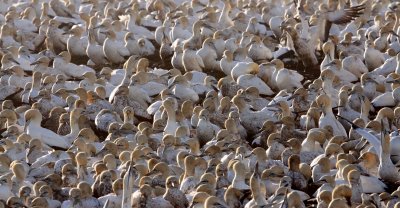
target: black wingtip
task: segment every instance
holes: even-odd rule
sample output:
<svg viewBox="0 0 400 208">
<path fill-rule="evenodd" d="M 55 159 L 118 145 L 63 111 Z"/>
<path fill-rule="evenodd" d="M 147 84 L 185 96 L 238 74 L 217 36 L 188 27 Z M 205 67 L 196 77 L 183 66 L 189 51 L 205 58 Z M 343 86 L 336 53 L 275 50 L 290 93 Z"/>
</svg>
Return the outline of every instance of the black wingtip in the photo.
<svg viewBox="0 0 400 208">
<path fill-rule="evenodd" d="M 63 147 L 53 146 L 49 146 L 55 150 L 67 151 L 69 149 L 61 148 Z"/>
<path fill-rule="evenodd" d="M 358 126 L 351 121 L 339 115 L 334 115 L 337 117 L 346 121 L 350 124 L 351 124 L 351 126 L 353 129 L 362 128 Z"/>
</svg>

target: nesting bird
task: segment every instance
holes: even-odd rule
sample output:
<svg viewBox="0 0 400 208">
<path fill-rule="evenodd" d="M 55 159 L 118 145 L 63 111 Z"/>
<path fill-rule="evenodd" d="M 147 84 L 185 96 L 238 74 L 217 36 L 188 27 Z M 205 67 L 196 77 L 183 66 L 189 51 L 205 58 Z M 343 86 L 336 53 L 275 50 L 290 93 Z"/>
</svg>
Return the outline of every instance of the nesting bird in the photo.
<svg viewBox="0 0 400 208">
<path fill-rule="evenodd" d="M 33 0 L 28 2 L 3 0 L 0 4 L 0 206 L 15 207 L 298 207 L 398 207 L 400 124 L 400 81 L 399 4 L 386 1 L 275 1 L 232 0 L 128 1 L 47 1 Z"/>
</svg>

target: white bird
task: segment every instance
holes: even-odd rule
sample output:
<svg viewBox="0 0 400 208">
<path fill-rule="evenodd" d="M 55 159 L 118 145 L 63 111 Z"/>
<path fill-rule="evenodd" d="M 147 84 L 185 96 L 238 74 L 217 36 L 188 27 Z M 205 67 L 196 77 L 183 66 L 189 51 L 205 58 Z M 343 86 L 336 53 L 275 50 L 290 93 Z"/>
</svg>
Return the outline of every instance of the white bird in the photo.
<svg viewBox="0 0 400 208">
<path fill-rule="evenodd" d="M 67 45 L 68 52 L 74 57 L 79 57 L 79 58 L 88 56 L 86 54 L 86 53 L 88 42 L 88 37 L 83 34 L 84 32 L 83 28 L 79 27 L 75 27 L 70 30 L 71 36 L 68 38 Z"/>
<path fill-rule="evenodd" d="M 396 74 L 400 74 L 400 54 L 397 54 L 396 59 L 397 63 L 395 71 Z"/>
<path fill-rule="evenodd" d="M 241 75 L 250 74 L 254 74 L 258 73 L 259 68 L 258 64 L 257 64 L 253 62 L 237 62 L 237 63 L 233 68 L 230 75 L 231 75 L 232 79 L 237 80 L 237 78 Z"/>
<path fill-rule="evenodd" d="M 109 109 L 103 109 L 96 115 L 95 120 L 96 127 L 100 130 L 105 131 L 103 132 L 108 132 L 108 129 L 110 124 L 115 122 L 119 123 L 123 123 L 122 119 L 120 117 L 116 112 L 108 110 Z"/>
<path fill-rule="evenodd" d="M 225 39 L 224 46 L 225 44 L 225 49 L 233 53 L 233 52 L 237 50 L 239 46 L 238 47 L 238 42 L 236 38 L 230 38 L 226 40 Z"/>
<path fill-rule="evenodd" d="M 234 96 L 232 101 L 234 105 L 238 108 L 239 113 L 239 117 L 242 124 L 250 134 L 254 134 L 259 132 L 259 131 L 262 127 L 264 122 L 267 120 L 271 120 L 274 121 L 278 119 L 274 117 L 275 113 L 271 111 L 267 108 L 265 108 L 260 111 L 253 111 L 250 107 L 245 101 L 244 98 L 239 95 L 235 95 L 237 96 Z"/>
<path fill-rule="evenodd" d="M 356 126 L 356 131 L 366 139 L 367 139 L 374 148 L 378 155 L 379 155 L 380 165 L 379 163 L 378 173 L 381 178 L 385 181 L 393 183 L 397 182 L 400 178 L 397 173 L 397 169 L 391 160 L 390 157 L 391 146 L 390 137 L 386 130 L 383 130 L 382 141 L 382 143 L 373 135 L 364 129 L 362 128 L 357 128 Z"/>
<path fill-rule="evenodd" d="M 201 57 L 203 61 L 204 65 L 204 69 L 207 71 L 218 71 L 220 68 L 220 62 L 218 61 L 218 57 L 215 46 L 213 40 L 214 39 L 208 38 L 205 40 L 204 41 L 202 47 L 199 51 L 198 49 L 197 55 Z"/>
<path fill-rule="evenodd" d="M 199 119 L 196 129 L 198 130 L 197 134 L 199 141 L 200 146 L 202 146 L 206 144 L 206 143 L 210 141 L 216 136 L 220 129 L 219 127 L 211 122 L 207 116 L 209 115 L 208 111 L 205 109 L 204 109 L 200 112 Z"/>
<path fill-rule="evenodd" d="M 128 85 L 129 91 L 129 97 L 133 100 L 140 104 L 142 107 L 146 109 L 152 101 L 152 100 L 149 95 L 149 94 L 146 93 L 145 89 L 141 88 L 139 83 L 140 83 L 136 76 L 132 76 L 130 82 L 129 87 Z"/>
<path fill-rule="evenodd" d="M 252 17 L 249 21 L 248 25 L 245 31 L 255 35 L 265 35 L 267 34 L 267 30 L 265 26 L 265 25 L 259 23 L 256 17 Z"/>
<path fill-rule="evenodd" d="M 144 38 L 139 38 L 137 41 L 137 46 L 136 51 L 134 50 L 131 51 L 131 55 L 132 54 L 143 56 L 150 56 L 154 55 L 155 51 L 155 47 L 154 46 L 148 39 Z"/>
<path fill-rule="evenodd" d="M 184 72 L 185 70 L 183 62 L 183 57 L 182 59 L 183 54 L 183 50 L 181 46 L 180 47 L 179 45 L 174 48 L 174 53 L 171 59 L 171 64 L 174 68 L 180 70 L 178 71 Z"/>
<path fill-rule="evenodd" d="M 114 64 L 120 64 L 125 62 L 126 58 L 130 55 L 129 51 L 125 46 L 124 42 L 121 41 L 116 38 L 116 34 L 111 29 L 104 33 L 108 36 L 107 37 L 104 42 L 103 49 L 104 54 L 109 61 Z"/>
<path fill-rule="evenodd" d="M 191 32 L 191 28 L 189 25 L 189 23 L 187 17 L 183 16 L 175 20 L 175 24 L 172 28 L 170 32 L 171 42 L 175 42 L 177 39 L 181 39 L 184 40 L 188 39 L 192 36 Z"/>
<path fill-rule="evenodd" d="M 4 176 L 0 177 L 0 199 L 4 200 L 8 200 L 10 196 L 11 197 L 15 195 L 11 192 L 11 188 L 12 184 L 10 176 L 6 175 L 2 175 Z"/>
<path fill-rule="evenodd" d="M 25 113 L 25 130 L 27 134 L 34 138 L 40 139 L 43 143 L 49 146 L 56 147 L 64 149 L 69 149 L 70 145 L 66 139 L 64 137 L 57 134 L 47 129 L 41 127 L 42 116 L 40 112 L 35 109 L 31 109 L 26 112 Z"/>
<path fill-rule="evenodd" d="M 399 54 L 395 56 L 385 60 L 385 62 L 379 67 L 375 69 L 374 68 L 374 73 L 375 72 L 380 75 L 386 76 L 393 72 L 397 69 L 397 60 L 399 60 L 400 59 L 400 55 Z"/>
<path fill-rule="evenodd" d="M 255 62 L 259 63 L 268 60 L 272 59 L 273 55 L 270 49 L 264 45 L 264 44 L 259 36 L 254 36 L 251 38 L 250 45 L 248 51 L 248 56 Z"/>
<path fill-rule="evenodd" d="M 222 29 L 224 28 L 228 28 L 234 25 L 233 21 L 232 20 L 229 16 L 230 12 L 232 9 L 231 3 L 229 1 L 225 0 L 223 1 L 224 5 L 224 6 L 220 15 L 218 22 L 218 27 Z"/>
<path fill-rule="evenodd" d="M 108 61 L 106 57 L 103 52 L 103 47 L 96 42 L 95 35 L 93 29 L 89 29 L 88 34 L 88 41 L 86 49 L 86 53 L 90 60 L 96 65 L 103 65 L 107 63 Z"/>
<path fill-rule="evenodd" d="M 224 75 L 230 76 L 233 68 L 236 66 L 237 62 L 233 60 L 233 53 L 229 50 L 225 50 L 222 57 L 220 61 L 220 69 L 226 74 Z"/>
<path fill-rule="evenodd" d="M 176 115 L 174 107 L 174 101 L 170 98 L 169 98 L 165 100 L 162 105 L 163 105 L 164 109 L 166 112 L 168 117 L 166 125 L 164 129 L 164 134 L 169 134 L 174 135 L 176 130 L 179 126 L 179 125 L 176 120 Z"/>
<path fill-rule="evenodd" d="M 70 77 L 77 77 L 75 78 L 81 77 L 87 72 L 91 72 L 95 73 L 94 69 L 84 65 L 77 65 L 73 63 L 71 63 L 71 55 L 68 51 L 64 51 L 59 54 L 59 55 L 60 56 L 55 58 L 53 64 L 53 68 L 56 69 L 60 70 L 65 76 Z"/>
<path fill-rule="evenodd" d="M 270 63 L 275 64 L 275 70 L 272 75 L 271 78 L 275 80 L 276 85 L 279 90 L 283 90 L 285 89 L 289 92 L 293 92 L 297 89 L 302 87 L 301 81 L 305 78 L 302 75 L 295 71 L 284 68 L 284 66 L 283 62 L 278 59 L 275 59 Z"/>
<path fill-rule="evenodd" d="M 342 60 L 342 65 L 343 69 L 348 71 L 350 72 L 359 78 L 360 78 L 363 73 L 367 73 L 368 71 L 368 69 L 363 62 L 363 58 L 358 55 L 352 55 L 348 56 Z"/>
<path fill-rule="evenodd" d="M 338 135 L 343 136 L 347 138 L 347 133 L 343 126 L 335 117 L 335 116 L 332 111 L 331 98 L 327 95 L 321 95 L 317 97 L 317 103 L 320 107 L 323 112 L 322 116 L 320 118 L 319 123 L 319 127 L 322 128 L 326 126 L 332 126 L 334 135 Z"/>
<path fill-rule="evenodd" d="M 333 61 L 324 66 L 325 67 L 327 67 L 324 69 L 328 69 L 330 70 L 339 78 L 342 83 L 349 83 L 354 82 L 358 80 L 358 77 L 352 73 L 346 70 L 343 70 L 341 61 L 337 59 L 334 59 Z"/>
<path fill-rule="evenodd" d="M 149 31 L 147 28 L 140 25 L 137 25 L 136 22 L 140 22 L 141 21 L 136 19 L 139 18 L 141 18 L 139 14 L 135 13 L 138 11 L 131 10 L 129 13 L 129 19 L 127 23 L 127 30 L 130 32 L 136 33 L 134 34 L 137 35 L 137 36 L 151 39 L 154 39 L 154 35 L 153 32 Z"/>
<path fill-rule="evenodd" d="M 59 16 L 64 17 L 68 17 L 72 18 L 74 17 L 72 13 L 66 6 L 66 5 L 58 0 L 51 0 L 49 3 L 52 9 L 58 17 Z"/>
<path fill-rule="evenodd" d="M 374 107 L 389 107 L 396 106 L 397 102 L 398 104 L 400 100 L 400 87 L 398 87 L 391 92 L 386 92 L 374 98 L 371 103 Z"/>
<path fill-rule="evenodd" d="M 193 44 L 189 42 L 188 42 L 184 44 L 183 49 L 182 60 L 185 71 L 189 72 L 190 71 L 203 71 L 203 70 L 205 67 L 203 60 L 197 53 L 197 52 Z"/>
<path fill-rule="evenodd" d="M 378 50 L 374 48 L 372 40 L 368 40 L 365 42 L 365 46 L 364 59 L 366 63 L 367 68 L 371 71 L 381 66 L 385 62 L 385 58 L 382 53 Z"/>
<path fill-rule="evenodd" d="M 134 33 L 130 32 L 127 32 L 124 38 L 125 44 L 125 46 L 129 51 L 131 55 L 136 54 L 136 55 L 139 54 L 138 38 L 136 37 L 135 37 Z"/>
<path fill-rule="evenodd" d="M 162 25 L 157 27 L 154 35 L 155 39 L 156 42 L 160 45 L 162 44 L 163 40 L 167 40 L 167 42 L 174 42 L 172 41 L 171 40 L 171 30 L 174 28 L 171 28 L 172 23 L 171 20 L 168 19 L 167 21 L 166 19 Z"/>
<path fill-rule="evenodd" d="M 165 85 L 161 83 L 157 82 L 157 80 L 151 81 L 148 74 L 145 72 L 141 71 L 139 72 L 138 72 L 134 75 L 133 76 L 138 80 L 137 85 L 138 83 L 138 87 L 142 88 L 147 94 L 149 96 L 153 96 L 157 95 L 163 90 L 166 88 L 166 85 Z"/>
<path fill-rule="evenodd" d="M 174 95 L 181 100 L 190 100 L 194 102 L 197 102 L 199 99 L 199 97 L 195 91 L 194 91 L 185 77 L 181 75 L 176 75 L 178 76 L 174 77 L 172 82 L 169 86 L 169 87 Z"/>
<path fill-rule="evenodd" d="M 31 65 L 31 63 L 35 60 L 35 56 L 30 54 L 30 52 L 28 48 L 24 46 L 23 46 L 19 48 L 18 52 L 18 56 L 16 59 L 17 62 L 20 63 L 20 67 L 24 69 L 24 71 L 33 71 L 34 66 Z"/>
<path fill-rule="evenodd" d="M 261 95 L 273 95 L 274 93 L 268 85 L 260 78 L 256 75 L 252 74 L 243 74 L 245 75 L 240 75 L 237 79 L 237 84 L 243 88 L 254 87 L 256 87 Z"/>
<path fill-rule="evenodd" d="M 324 93 L 330 97 L 330 102 L 332 106 L 332 107 L 336 107 L 338 104 L 338 90 L 336 90 L 333 86 L 333 84 L 335 76 L 334 71 L 333 73 L 330 69 L 326 69 L 322 71 L 320 76 L 323 82 L 322 83 L 322 88 Z"/>
<path fill-rule="evenodd" d="M 136 70 L 137 59 L 138 61 L 139 57 L 134 55 L 133 55 L 126 61 L 124 65 L 124 69 L 120 70 L 116 71 L 118 70 L 112 71 L 116 73 L 111 73 L 115 79 L 111 81 L 116 86 L 109 96 L 109 102 L 111 102 L 112 101 L 119 86 L 125 85 L 126 86 L 130 84 L 130 79 L 134 70 Z M 119 75 L 121 76 L 117 76 L 117 74 Z"/>
<path fill-rule="evenodd" d="M 52 19 L 49 23 L 49 26 L 46 32 L 47 40 L 46 40 L 48 45 L 49 43 L 51 47 L 52 46 L 54 50 L 54 52 L 59 53 L 62 51 L 66 51 L 67 49 L 67 36 L 63 34 L 65 32 L 57 27 L 59 27 L 61 23 L 56 20 Z"/>
</svg>

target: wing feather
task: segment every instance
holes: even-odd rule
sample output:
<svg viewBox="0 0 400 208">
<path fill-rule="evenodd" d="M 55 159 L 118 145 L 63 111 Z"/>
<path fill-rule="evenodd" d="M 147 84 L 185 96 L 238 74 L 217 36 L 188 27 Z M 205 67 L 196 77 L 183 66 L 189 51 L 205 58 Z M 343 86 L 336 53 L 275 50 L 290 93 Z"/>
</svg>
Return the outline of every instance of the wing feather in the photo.
<svg viewBox="0 0 400 208">
<path fill-rule="evenodd" d="M 338 24 L 344 24 L 348 23 L 358 17 L 362 15 L 365 8 L 365 5 L 364 4 L 356 6 L 355 6 L 348 8 L 344 8 L 339 10 L 327 12 L 327 20 L 333 23 Z"/>
<path fill-rule="evenodd" d="M 346 24 L 350 22 L 363 14 L 365 8 L 365 4 L 355 6 L 327 12 L 326 15 L 326 19 L 320 21 L 323 26 L 324 30 L 322 31 L 323 30 L 319 31 L 323 33 L 322 37 L 322 41 L 325 42 L 328 40 L 329 34 L 330 29 L 333 23 L 338 24 Z"/>
<path fill-rule="evenodd" d="M 361 128 L 355 128 L 356 132 L 359 134 L 369 142 L 374 148 L 377 153 L 377 155 L 380 155 L 381 151 L 381 143 L 376 136 L 375 136 L 366 130 L 367 129 Z"/>
</svg>

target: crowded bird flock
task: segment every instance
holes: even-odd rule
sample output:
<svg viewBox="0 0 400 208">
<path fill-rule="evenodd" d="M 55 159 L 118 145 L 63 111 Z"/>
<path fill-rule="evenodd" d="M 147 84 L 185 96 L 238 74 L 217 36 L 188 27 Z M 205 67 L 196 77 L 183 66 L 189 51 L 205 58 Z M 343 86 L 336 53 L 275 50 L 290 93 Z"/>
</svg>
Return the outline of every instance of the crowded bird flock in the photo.
<svg viewBox="0 0 400 208">
<path fill-rule="evenodd" d="M 129 208 L 133 207 L 160 208 L 266 207 L 371 208 L 400 207 L 400 48 L 400 2 L 385 0 L 135 0 L 0 0 L 0 102 L 0 207 L 73 208 Z"/>
</svg>

